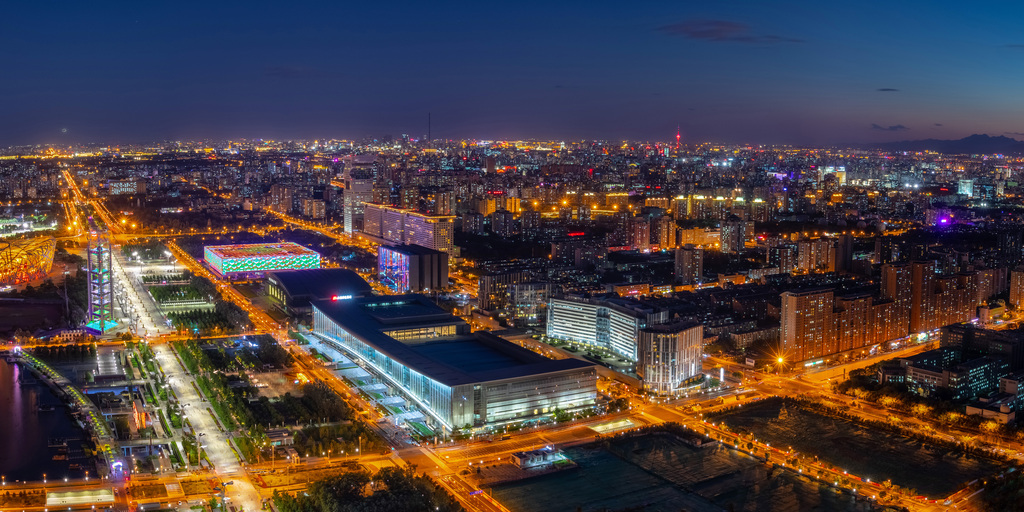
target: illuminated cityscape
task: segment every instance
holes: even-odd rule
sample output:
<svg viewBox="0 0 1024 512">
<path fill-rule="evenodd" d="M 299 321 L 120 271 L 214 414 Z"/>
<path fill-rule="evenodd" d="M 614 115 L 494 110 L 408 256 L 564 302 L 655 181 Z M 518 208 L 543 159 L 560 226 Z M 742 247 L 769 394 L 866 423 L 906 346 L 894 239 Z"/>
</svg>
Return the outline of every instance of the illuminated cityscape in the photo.
<svg viewBox="0 0 1024 512">
<path fill-rule="evenodd" d="M 32 511 L 326 512 L 383 510 L 436 512 L 1001 511 L 1024 510 L 1024 284 L 1024 109 L 1019 103 L 1022 7 L 910 2 L 881 6 L 798 2 L 785 8 L 742 0 L 739 4 L 579 5 L 313 4 L 305 7 L 214 4 L 193 8 L 16 5 L 4 11 L 11 74 L 0 86 L 7 103 L 0 138 L 0 510 Z"/>
</svg>

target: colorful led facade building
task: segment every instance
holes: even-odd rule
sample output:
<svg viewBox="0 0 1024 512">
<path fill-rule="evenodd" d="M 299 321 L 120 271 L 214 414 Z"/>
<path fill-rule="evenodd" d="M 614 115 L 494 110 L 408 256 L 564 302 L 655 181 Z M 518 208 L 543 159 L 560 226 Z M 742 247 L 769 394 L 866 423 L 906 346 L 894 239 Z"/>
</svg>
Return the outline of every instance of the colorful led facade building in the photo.
<svg viewBox="0 0 1024 512">
<path fill-rule="evenodd" d="M 204 251 L 205 259 L 209 267 L 221 276 L 260 276 L 269 271 L 321 268 L 320 254 L 312 250 L 294 243 L 286 242 L 273 244 L 247 244 L 216 246 L 205 246 Z"/>
<path fill-rule="evenodd" d="M 438 290 L 448 286 L 448 257 L 447 253 L 430 249 L 416 245 L 407 245 L 393 246 L 381 245 L 378 249 L 378 272 L 381 282 L 396 292 Z"/>
</svg>

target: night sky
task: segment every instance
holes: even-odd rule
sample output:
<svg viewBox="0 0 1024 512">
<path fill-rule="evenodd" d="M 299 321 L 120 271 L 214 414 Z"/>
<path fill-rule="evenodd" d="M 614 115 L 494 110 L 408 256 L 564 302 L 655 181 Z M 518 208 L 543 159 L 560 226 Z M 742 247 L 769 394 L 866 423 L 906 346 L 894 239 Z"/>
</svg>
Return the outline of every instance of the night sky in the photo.
<svg viewBox="0 0 1024 512">
<path fill-rule="evenodd" d="M 961 137 L 978 132 L 1024 139 L 1024 2 L 999 2 L 556 2 L 467 3 L 374 1 L 354 2 L 109 2 L 15 1 L 0 9 L 0 145 L 54 142 L 138 142 L 169 139 L 224 138 L 343 138 L 426 133 L 427 113 L 432 113 L 434 138 L 671 139 L 679 125 L 688 141 L 814 144 Z"/>
</svg>

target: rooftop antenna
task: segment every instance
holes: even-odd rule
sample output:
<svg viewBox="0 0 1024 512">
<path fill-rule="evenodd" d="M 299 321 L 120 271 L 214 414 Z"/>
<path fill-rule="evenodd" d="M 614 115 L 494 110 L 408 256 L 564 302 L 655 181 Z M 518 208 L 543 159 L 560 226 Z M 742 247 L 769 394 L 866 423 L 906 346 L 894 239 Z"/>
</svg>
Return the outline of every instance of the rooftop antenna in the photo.
<svg viewBox="0 0 1024 512">
<path fill-rule="evenodd" d="M 431 114 L 432 113 L 428 112 L 428 127 L 427 142 L 429 143 L 431 140 Z"/>
</svg>

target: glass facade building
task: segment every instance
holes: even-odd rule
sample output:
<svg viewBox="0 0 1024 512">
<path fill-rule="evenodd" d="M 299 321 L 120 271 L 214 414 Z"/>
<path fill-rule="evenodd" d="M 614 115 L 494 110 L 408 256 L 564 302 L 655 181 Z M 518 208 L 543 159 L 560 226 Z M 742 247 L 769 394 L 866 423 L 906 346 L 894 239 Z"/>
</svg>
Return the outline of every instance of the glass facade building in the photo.
<svg viewBox="0 0 1024 512">
<path fill-rule="evenodd" d="M 365 369 L 376 376 L 394 392 L 406 397 L 426 414 L 434 425 L 448 431 L 454 428 L 478 427 L 520 420 L 561 410 L 581 409 L 595 405 L 597 373 L 593 364 L 573 359 L 550 360 L 486 332 L 470 333 L 467 324 L 418 294 L 313 302 L 313 334 L 330 347 L 351 357 Z"/>
</svg>

